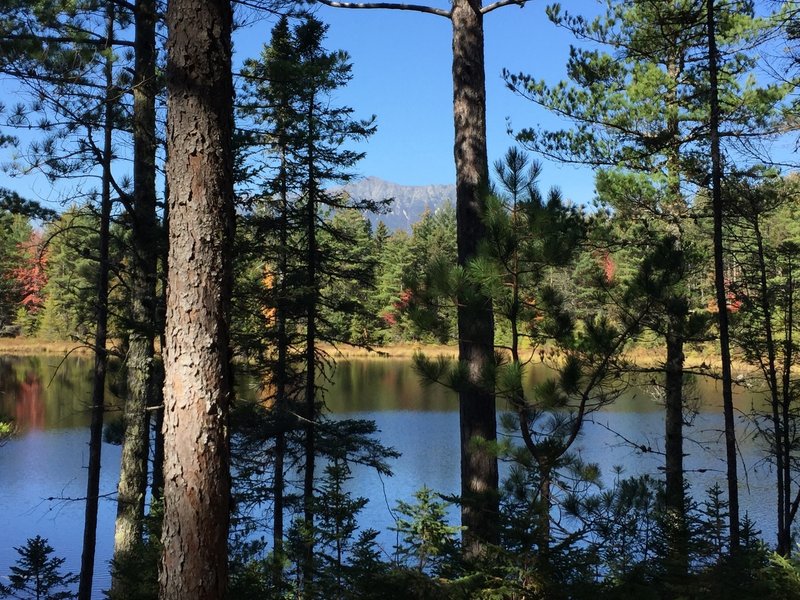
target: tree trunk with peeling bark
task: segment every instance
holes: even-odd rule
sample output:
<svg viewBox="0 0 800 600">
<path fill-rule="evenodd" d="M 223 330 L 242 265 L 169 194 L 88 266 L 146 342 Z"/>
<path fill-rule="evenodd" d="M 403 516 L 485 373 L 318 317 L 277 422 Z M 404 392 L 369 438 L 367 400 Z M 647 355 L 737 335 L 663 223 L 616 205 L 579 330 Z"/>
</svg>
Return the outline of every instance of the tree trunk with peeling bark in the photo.
<svg viewBox="0 0 800 600">
<path fill-rule="evenodd" d="M 229 337 L 229 315 L 231 282 L 230 251 L 233 231 L 232 146 L 231 4 L 225 0 L 171 0 L 167 13 L 168 39 L 168 65 L 167 179 L 169 188 L 169 268 L 166 316 L 164 444 L 164 490 L 163 553 L 160 569 L 160 600 L 218 600 L 227 596 L 227 541 L 230 501 L 228 417 L 231 388 Z"/>
<path fill-rule="evenodd" d="M 131 277 L 131 316 L 127 362 L 127 395 L 123 417 L 124 434 L 118 491 L 114 555 L 117 561 L 122 559 L 141 542 L 147 486 L 149 447 L 149 406 L 154 405 L 154 370 L 155 302 L 159 236 L 156 207 L 155 166 L 156 143 L 155 118 L 156 73 L 155 56 L 155 0 L 137 0 L 135 7 L 135 63 L 133 85 L 133 134 L 134 150 L 133 165 L 134 187 L 131 212 L 132 244 Z M 119 585 L 115 578 L 111 587 Z"/>
</svg>

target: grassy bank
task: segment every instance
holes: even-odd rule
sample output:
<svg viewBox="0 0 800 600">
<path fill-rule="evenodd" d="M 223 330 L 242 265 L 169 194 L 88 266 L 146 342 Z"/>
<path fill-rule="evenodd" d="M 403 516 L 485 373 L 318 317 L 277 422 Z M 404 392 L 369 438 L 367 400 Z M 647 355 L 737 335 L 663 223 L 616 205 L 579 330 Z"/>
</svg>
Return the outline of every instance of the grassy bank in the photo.
<svg viewBox="0 0 800 600">
<path fill-rule="evenodd" d="M 430 345 L 409 343 L 370 348 L 356 347 L 343 344 L 335 346 L 323 345 L 323 349 L 336 359 L 358 358 L 359 359 L 410 358 L 417 352 L 423 352 L 430 356 L 439 356 L 456 357 L 459 349 L 454 345 Z M 65 354 L 69 352 L 90 353 L 92 348 L 73 341 L 53 340 L 34 338 L 19 337 L 17 338 L 0 338 L 0 355 L 14 355 L 19 356 L 43 354 Z M 687 351 L 685 365 L 687 369 L 696 371 L 706 367 L 719 372 L 721 365 L 717 348 L 713 343 Z M 630 361 L 642 367 L 657 367 L 664 359 L 664 352 L 660 347 L 639 346 L 631 348 L 626 354 Z M 752 373 L 754 367 L 734 358 L 733 365 L 734 375 Z"/>
<path fill-rule="evenodd" d="M 75 341 L 53 340 L 36 338 L 19 337 L 15 338 L 0 338 L 0 355 L 9 355 L 24 356 L 44 354 L 64 354 L 72 352 L 85 353 L 91 353 L 91 348 Z"/>
<path fill-rule="evenodd" d="M 433 356 L 443 355 L 457 357 L 457 346 L 409 344 L 394 345 L 369 349 L 360 347 L 355 347 L 343 344 L 337 346 L 323 345 L 323 349 L 336 358 L 410 358 L 415 352 L 422 351 Z M 22 356 L 40 354 L 64 354 L 71 352 L 90 353 L 93 349 L 78 342 L 38 338 L 19 337 L 15 338 L 0 338 L 0 355 L 17 355 Z"/>
<path fill-rule="evenodd" d="M 458 347 L 454 345 L 435 345 L 413 344 L 409 343 L 368 348 L 345 345 L 332 346 L 323 344 L 322 348 L 335 358 L 361 358 L 365 359 L 398 358 L 411 358 L 416 352 L 422 352 L 431 356 L 441 356 L 456 357 L 458 353 Z"/>
</svg>

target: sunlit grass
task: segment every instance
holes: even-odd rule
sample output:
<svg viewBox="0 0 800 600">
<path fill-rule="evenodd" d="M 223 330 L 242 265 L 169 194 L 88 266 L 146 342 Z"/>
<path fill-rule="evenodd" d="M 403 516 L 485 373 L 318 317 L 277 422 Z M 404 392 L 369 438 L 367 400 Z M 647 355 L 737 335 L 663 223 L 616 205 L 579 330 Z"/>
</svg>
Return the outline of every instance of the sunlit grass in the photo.
<svg viewBox="0 0 800 600">
<path fill-rule="evenodd" d="M 65 354 L 69 352 L 91 352 L 90 348 L 83 346 L 80 342 L 60 340 L 51 340 L 39 338 L 19 337 L 13 338 L 0 338 L 0 354 L 5 355 L 27 356 L 31 355 L 48 354 Z"/>
</svg>

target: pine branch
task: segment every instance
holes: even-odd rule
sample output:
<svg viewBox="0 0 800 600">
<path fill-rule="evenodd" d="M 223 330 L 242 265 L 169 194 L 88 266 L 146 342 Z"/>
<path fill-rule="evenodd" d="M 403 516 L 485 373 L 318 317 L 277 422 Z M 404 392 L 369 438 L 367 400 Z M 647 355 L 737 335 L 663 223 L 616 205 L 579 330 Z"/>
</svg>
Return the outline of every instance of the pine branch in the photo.
<svg viewBox="0 0 800 600">
<path fill-rule="evenodd" d="M 105 49 L 107 42 L 104 38 L 88 39 L 76 39 L 75 37 L 63 36 L 49 36 L 45 35 L 20 33 L 20 34 L 6 33 L 2 35 L 2 41 L 34 41 L 51 44 L 66 44 L 87 45 Z M 112 44 L 116 46 L 134 47 L 134 42 L 129 40 L 114 39 Z"/>
</svg>

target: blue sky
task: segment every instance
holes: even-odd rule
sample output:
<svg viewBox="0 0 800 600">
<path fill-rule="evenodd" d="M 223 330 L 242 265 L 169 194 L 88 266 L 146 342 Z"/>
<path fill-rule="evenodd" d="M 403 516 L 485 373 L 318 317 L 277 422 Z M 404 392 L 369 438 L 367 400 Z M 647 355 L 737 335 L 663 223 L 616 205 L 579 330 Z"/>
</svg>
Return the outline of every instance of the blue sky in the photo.
<svg viewBox="0 0 800 600">
<path fill-rule="evenodd" d="M 357 170 L 361 176 L 373 176 L 406 185 L 454 183 L 451 58 L 451 25 L 449 20 L 435 15 L 404 11 L 336 9 L 318 5 L 316 15 L 329 25 L 326 48 L 346 50 L 351 56 L 354 76 L 350 84 L 337 92 L 335 103 L 353 107 L 357 116 L 377 115 L 378 132 L 359 148 L 367 153 Z M 551 114 L 508 91 L 501 77 L 502 69 L 527 73 L 552 83 L 563 79 L 572 35 L 554 26 L 545 15 L 545 2 L 531 1 L 526 7 L 508 6 L 485 15 L 485 42 L 488 146 L 490 162 L 501 157 L 514 140 L 507 132 L 507 122 L 515 129 L 541 124 L 552 128 L 560 125 Z M 540 181 L 543 187 L 559 186 L 566 198 L 578 204 L 588 203 L 593 198 L 594 176 L 590 169 L 544 162 L 545 168 Z M 235 69 L 245 58 L 257 56 L 268 39 L 274 20 L 264 19 L 237 30 L 234 37 Z M 54 204 L 63 189 L 53 189 L 42 175 L 12 180 L 0 172 L 0 186 L 11 187 L 28 197 Z M 602 3 L 592 0 L 574 0 L 567 3 L 569 10 L 597 12 Z M 3 82 L 0 97 L 7 104 L 14 104 L 13 83 Z M 8 150 L 0 151 L 0 164 L 8 158 Z M 441 0 L 435 0 L 441 8 L 448 5 Z"/>
<path fill-rule="evenodd" d="M 317 16 L 329 25 L 326 48 L 346 50 L 351 56 L 354 74 L 351 83 L 336 94 L 335 102 L 353 107 L 358 117 L 377 116 L 378 132 L 359 148 L 367 154 L 357 168 L 359 175 L 376 177 L 406 185 L 454 183 L 451 57 L 451 25 L 449 20 L 435 15 L 404 11 L 335 9 L 318 5 Z M 501 156 L 514 141 L 507 133 L 507 119 L 516 128 L 554 121 L 545 112 L 506 89 L 501 76 L 502 69 L 528 73 L 554 82 L 562 79 L 571 39 L 569 34 L 555 27 L 546 17 L 543 2 L 531 2 L 524 8 L 509 5 L 485 16 L 485 42 L 488 146 L 490 163 Z M 593 174 L 587 169 L 546 163 L 541 182 L 544 188 L 555 184 L 563 190 L 565 197 L 581 204 L 591 200 L 593 193 Z M 0 171 L 0 185 L 14 189 L 24 196 L 57 207 L 62 196 L 67 196 L 74 181 L 53 186 L 40 174 L 12 179 Z M 264 19 L 237 30 L 234 36 L 234 69 L 246 58 L 257 56 L 270 35 L 274 20 Z M 9 107 L 19 101 L 15 96 L 17 85 L 5 80 L 0 91 L 0 99 Z M 589 0 L 581 0 L 580 9 L 597 8 L 597 4 Z M 11 150 L 0 150 L 0 163 L 9 160 Z"/>
<path fill-rule="evenodd" d="M 367 156 L 357 169 L 364 176 L 375 176 L 401 184 L 418 185 L 454 182 L 451 56 L 451 25 L 449 20 L 434 15 L 403 11 L 336 9 L 320 6 L 316 15 L 329 25 L 327 48 L 346 50 L 352 57 L 353 79 L 348 87 L 340 91 L 337 100 L 354 108 L 359 116 L 377 115 L 378 131 L 364 146 Z M 544 12 L 545 3 L 533 2 L 524 8 L 509 6 L 489 13 L 485 19 L 485 39 L 488 149 L 490 162 L 501 156 L 514 141 L 507 133 L 507 117 L 516 129 L 553 119 L 537 107 L 506 89 L 500 73 L 504 67 L 515 73 L 521 71 L 552 81 L 563 79 L 571 36 L 550 23 Z M 590 200 L 593 193 L 593 175 L 589 170 L 547 164 L 542 179 L 543 186 L 560 185 L 566 197 L 580 203 Z M 271 23 L 263 22 L 236 37 L 237 58 L 255 55 L 268 35 Z M 583 0 L 588 9 L 594 3 Z"/>
</svg>

